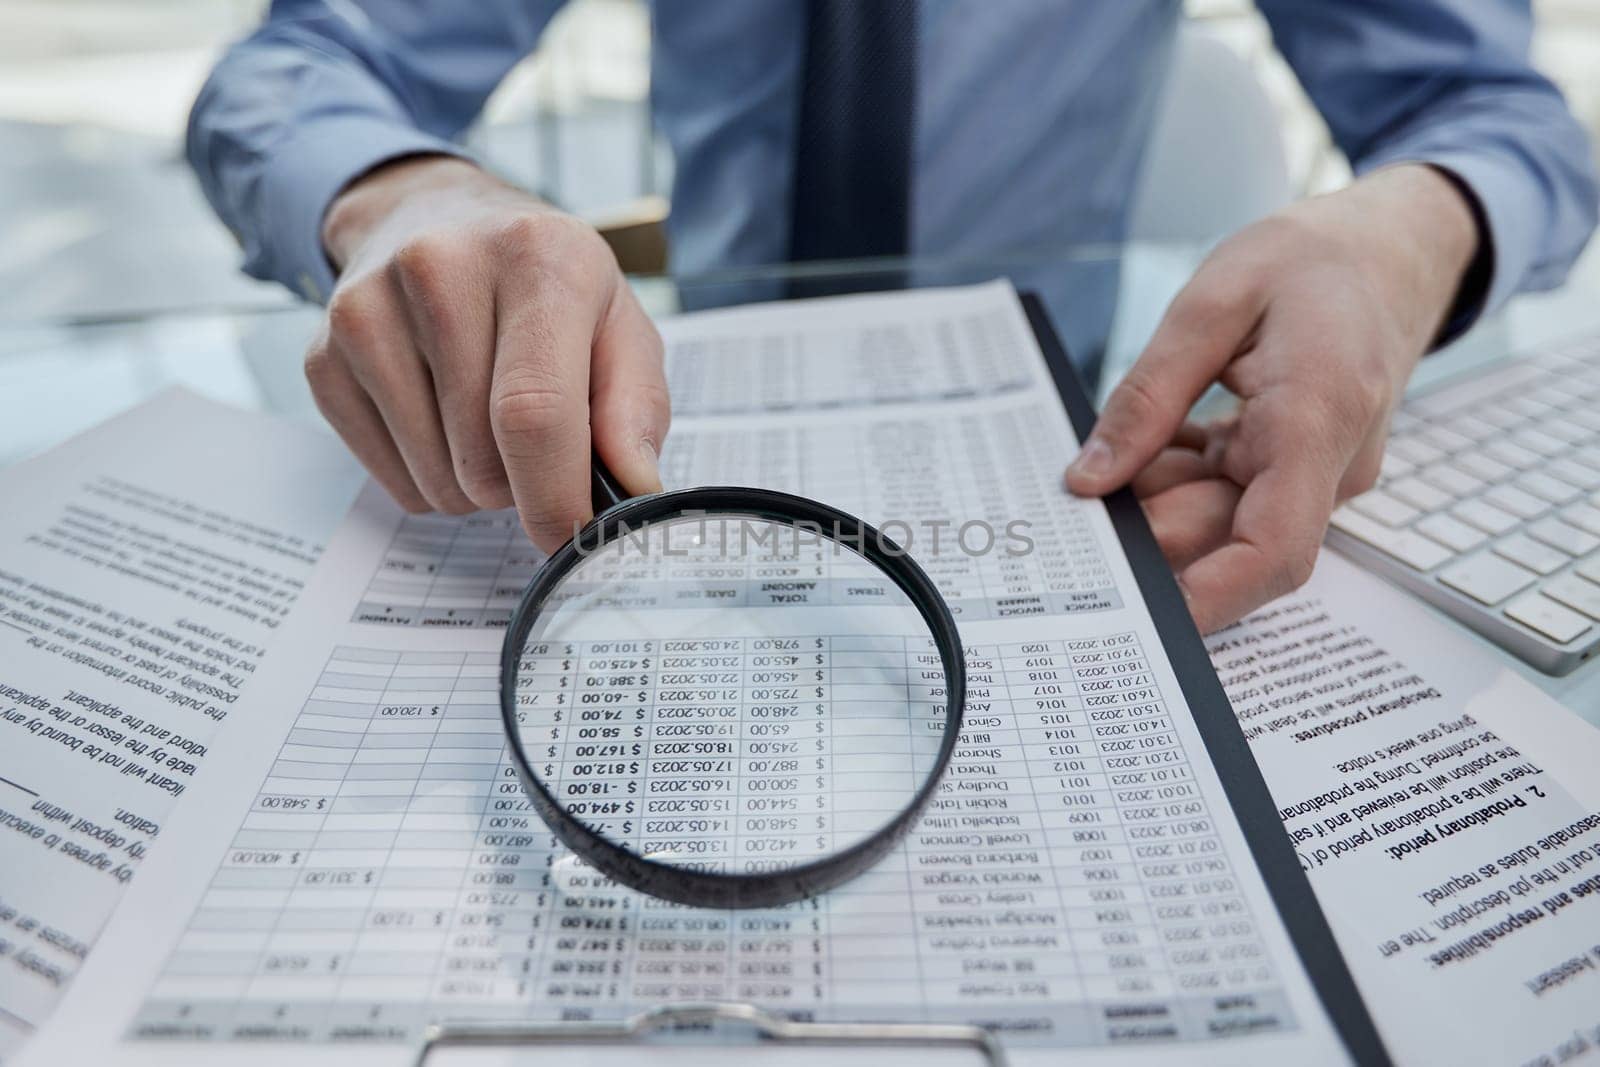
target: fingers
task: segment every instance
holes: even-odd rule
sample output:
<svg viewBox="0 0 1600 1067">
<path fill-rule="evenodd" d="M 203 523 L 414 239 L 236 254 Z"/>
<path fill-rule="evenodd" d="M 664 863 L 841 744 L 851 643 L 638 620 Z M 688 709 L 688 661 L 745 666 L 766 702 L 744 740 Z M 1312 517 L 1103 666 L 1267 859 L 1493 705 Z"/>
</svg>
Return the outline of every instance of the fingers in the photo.
<svg viewBox="0 0 1600 1067">
<path fill-rule="evenodd" d="M 428 368 L 455 481 L 474 506 L 491 509 L 509 507 L 513 503 L 509 482 L 488 418 L 495 344 L 493 284 L 472 246 L 445 238 L 426 238 L 403 247 L 393 259 L 393 273 L 404 298 L 404 305 L 416 346 Z"/>
<path fill-rule="evenodd" d="M 1381 472 L 1383 456 L 1389 433 L 1389 419 L 1385 418 L 1376 422 L 1362 442 L 1339 484 L 1337 490 L 1336 503 L 1341 503 L 1374 487 Z"/>
<path fill-rule="evenodd" d="M 1193 422 L 1186 422 L 1179 427 L 1173 437 L 1171 443 L 1173 447 L 1203 452 L 1210 437 L 1210 425 L 1204 425 Z"/>
<path fill-rule="evenodd" d="M 417 488 L 432 508 L 452 514 L 465 514 L 475 509 L 457 482 L 441 424 L 430 373 L 414 345 L 398 287 L 385 275 L 378 275 L 337 294 L 329 309 L 329 346 L 331 354 L 343 363 L 378 411 Z"/>
<path fill-rule="evenodd" d="M 1237 504 L 1228 541 L 1184 568 L 1178 577 L 1199 630 L 1205 634 L 1231 623 L 1262 604 L 1295 589 L 1310 577 L 1334 502 L 1336 482 L 1341 472 L 1307 454 L 1291 455 L 1261 471 L 1244 490 Z"/>
<path fill-rule="evenodd" d="M 1166 558 L 1175 571 L 1180 572 L 1196 560 L 1226 543 L 1231 533 L 1235 512 L 1242 490 L 1228 479 L 1214 477 L 1201 480 L 1188 481 L 1141 501 L 1151 528 Z"/>
<path fill-rule="evenodd" d="M 1136 475 L 1131 484 L 1136 495 L 1142 499 L 1152 497 L 1180 484 L 1212 477 L 1216 473 L 1201 450 L 1188 447 L 1170 447 L 1165 449 L 1145 468 Z"/>
<path fill-rule="evenodd" d="M 658 459 L 670 422 L 670 405 L 663 367 L 663 347 L 660 337 L 629 289 L 620 286 L 595 340 L 590 382 L 591 428 L 593 444 L 601 458 L 627 491 L 635 495 L 658 492 L 662 490 Z"/>
<path fill-rule="evenodd" d="M 429 510 L 429 505 L 415 484 L 379 413 L 344 363 L 332 356 L 324 336 L 312 347 L 305 361 L 305 372 L 318 408 L 358 460 L 404 509 L 414 513 Z"/>
<path fill-rule="evenodd" d="M 324 236 L 344 269 L 329 310 L 329 339 L 309 369 L 322 384 L 318 399 L 393 491 L 449 513 L 515 504 L 529 533 L 543 548 L 554 549 L 589 515 L 591 386 L 595 385 L 601 445 L 625 486 L 637 492 L 659 488 L 653 451 L 666 433 L 667 411 L 659 339 L 625 286 L 609 248 L 594 229 L 470 167 L 437 165 L 385 168 L 358 183 L 365 194 L 347 191 L 325 225 Z"/>
<path fill-rule="evenodd" d="M 1125 484 L 1169 442 L 1204 389 L 1218 377 L 1235 354 L 1249 342 L 1265 306 L 1256 271 L 1235 269 L 1229 262 L 1224 248 L 1207 261 L 1173 301 L 1147 348 L 1108 399 L 1089 438 L 1067 472 L 1067 486 L 1077 494 L 1099 496 Z"/>
<path fill-rule="evenodd" d="M 573 312 L 588 298 L 547 280 L 531 279 L 531 287 L 519 287 L 498 297 L 495 365 L 490 389 L 489 422 L 523 526 L 534 542 L 546 551 L 554 551 L 593 515 L 590 494 L 590 433 L 589 418 L 590 356 L 596 317 Z"/>
</svg>

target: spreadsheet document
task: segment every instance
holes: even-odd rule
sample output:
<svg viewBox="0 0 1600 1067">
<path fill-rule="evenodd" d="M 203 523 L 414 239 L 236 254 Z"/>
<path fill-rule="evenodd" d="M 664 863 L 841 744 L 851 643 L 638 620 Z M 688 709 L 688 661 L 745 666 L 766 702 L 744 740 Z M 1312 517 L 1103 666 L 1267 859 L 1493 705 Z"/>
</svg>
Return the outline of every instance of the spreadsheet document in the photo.
<svg viewBox="0 0 1600 1067">
<path fill-rule="evenodd" d="M 99 1014 L 63 1038 L 82 1050 L 113 1044 L 121 1061 L 173 1063 L 289 1042 L 298 1062 L 399 1063 L 430 1020 L 610 1019 L 670 1000 L 746 1001 L 793 1017 L 818 1020 L 969 1021 L 992 1027 L 1021 1062 L 1053 1062 L 1068 1048 L 1084 1062 L 1123 1062 L 1130 1042 L 1153 1061 L 1344 1062 L 1346 1055 L 1254 861 L 1102 503 L 1068 497 L 1059 480 L 1077 442 L 1014 290 L 1002 282 L 984 287 L 712 312 L 662 322 L 669 371 L 740 382 L 682 405 L 663 459 L 668 485 L 742 483 L 806 493 L 908 535 L 910 551 L 944 590 L 960 623 L 969 675 L 964 726 L 949 769 L 918 825 L 885 861 L 831 893 L 786 907 L 728 912 L 672 905 L 623 888 L 573 860 L 535 815 L 502 751 L 496 679 L 505 618 L 537 558 L 503 515 L 412 520 L 371 484 L 330 544 L 274 659 L 274 715 L 250 716 L 230 738 L 231 767 L 212 776 L 169 831 L 185 843 L 132 887 L 141 922 L 117 927 L 116 958 L 89 975 Z M 777 849 L 786 838 L 830 832 L 875 798 L 834 788 L 857 751 L 850 735 L 816 728 L 797 689 L 810 672 L 844 669 L 860 639 L 808 628 L 816 609 L 743 602 L 719 611 L 685 611 L 644 599 L 624 631 L 584 635 L 542 648 L 531 681 L 570 712 L 535 757 L 566 796 L 584 796 L 623 833 L 744 862 L 751 851 L 717 852 L 719 834 Z M 705 691 L 736 728 L 733 759 L 687 760 L 668 708 L 682 690 Z M 863 378 L 864 353 L 897 347 L 938 357 L 935 371 Z M 977 550 L 1020 517 L 1029 551 Z M 924 635 L 878 634 L 917 657 Z"/>
</svg>

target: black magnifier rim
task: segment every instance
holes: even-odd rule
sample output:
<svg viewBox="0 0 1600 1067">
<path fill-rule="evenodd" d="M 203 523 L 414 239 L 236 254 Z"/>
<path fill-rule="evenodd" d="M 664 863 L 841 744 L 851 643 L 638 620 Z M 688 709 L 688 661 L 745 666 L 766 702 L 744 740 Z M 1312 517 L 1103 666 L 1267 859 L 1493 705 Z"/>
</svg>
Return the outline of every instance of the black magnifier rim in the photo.
<svg viewBox="0 0 1600 1067">
<path fill-rule="evenodd" d="M 964 651 L 954 618 L 934 583 L 907 553 L 862 520 L 817 501 L 771 490 L 737 487 L 691 488 L 631 499 L 604 511 L 546 561 L 529 583 L 508 626 L 501 652 L 500 706 L 508 747 L 525 791 L 549 830 L 578 857 L 617 882 L 661 899 L 692 906 L 719 908 L 771 907 L 811 898 L 860 874 L 892 850 L 912 827 L 944 775 L 962 727 L 966 688 Z M 889 576 L 915 606 L 929 628 L 942 661 L 946 682 L 945 730 L 932 771 L 903 809 L 873 835 L 821 859 L 787 869 L 753 873 L 727 873 L 681 868 L 647 858 L 606 839 L 567 812 L 534 771 L 522 743 L 516 715 L 517 670 L 528 635 L 550 595 L 581 561 L 617 536 L 646 524 L 695 514 L 744 516 L 791 525 L 816 524 L 829 540 L 843 541 Z"/>
</svg>

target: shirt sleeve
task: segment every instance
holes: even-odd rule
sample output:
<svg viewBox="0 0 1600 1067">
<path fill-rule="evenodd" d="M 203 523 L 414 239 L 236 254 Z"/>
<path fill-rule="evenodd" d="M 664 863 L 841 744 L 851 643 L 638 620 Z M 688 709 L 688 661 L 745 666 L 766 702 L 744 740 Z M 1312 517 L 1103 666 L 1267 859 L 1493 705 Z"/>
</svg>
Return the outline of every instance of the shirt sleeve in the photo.
<svg viewBox="0 0 1600 1067">
<path fill-rule="evenodd" d="M 207 198 L 240 243 L 247 273 L 278 281 L 316 301 L 326 301 L 335 280 L 320 240 L 322 219 L 331 201 L 350 181 L 387 160 L 420 153 L 464 154 L 453 141 L 469 125 L 506 72 L 529 51 L 563 0 L 274 0 L 261 27 L 227 51 L 203 87 L 189 117 L 185 151 Z"/>
<path fill-rule="evenodd" d="M 1527 0 L 1258 0 L 1279 48 L 1296 71 L 1358 174 L 1397 162 L 1424 162 L 1442 169 L 1474 198 L 1483 242 L 1477 269 L 1481 285 L 1466 285 L 1444 331 L 1450 337 L 1518 291 L 1558 286 L 1595 228 L 1599 192 L 1589 140 L 1553 84 L 1533 68 L 1529 56 L 1533 19 Z"/>
</svg>

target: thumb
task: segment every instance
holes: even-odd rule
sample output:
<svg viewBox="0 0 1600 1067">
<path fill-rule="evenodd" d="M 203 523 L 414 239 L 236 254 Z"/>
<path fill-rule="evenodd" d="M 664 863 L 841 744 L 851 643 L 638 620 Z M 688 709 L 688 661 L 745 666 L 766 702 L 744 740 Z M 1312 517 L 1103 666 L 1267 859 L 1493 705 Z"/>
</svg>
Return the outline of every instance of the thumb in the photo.
<svg viewBox="0 0 1600 1067">
<path fill-rule="evenodd" d="M 663 366 L 662 339 L 624 282 L 619 279 L 617 292 L 595 338 L 591 371 L 591 438 L 596 452 L 628 493 L 636 495 L 662 491 L 658 457 L 670 423 L 670 404 Z"/>
<path fill-rule="evenodd" d="M 1079 495 L 1101 496 L 1126 484 L 1154 459 L 1182 426 L 1194 403 L 1209 384 L 1215 381 L 1254 330 L 1262 304 L 1251 288 L 1227 289 L 1209 260 L 1171 303 L 1148 347 L 1108 398 L 1090 434 L 1066 472 L 1066 488 Z M 1239 272 L 1228 272 L 1236 282 Z"/>
</svg>

